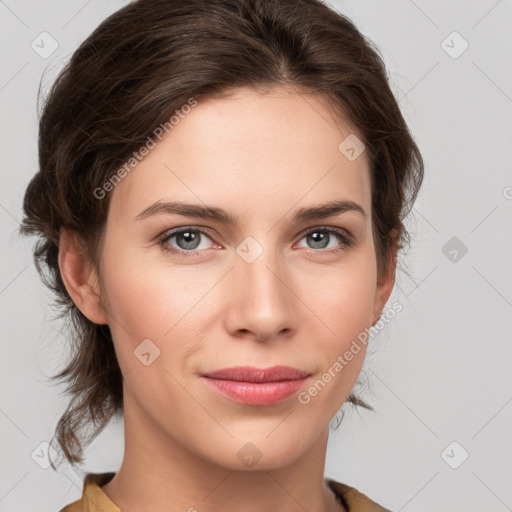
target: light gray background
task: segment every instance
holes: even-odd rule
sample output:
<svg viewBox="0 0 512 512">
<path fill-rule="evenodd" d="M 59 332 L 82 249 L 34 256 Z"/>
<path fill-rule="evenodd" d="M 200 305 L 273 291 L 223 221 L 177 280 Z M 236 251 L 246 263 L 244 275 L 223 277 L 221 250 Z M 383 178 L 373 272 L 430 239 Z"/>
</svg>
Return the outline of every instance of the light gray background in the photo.
<svg viewBox="0 0 512 512">
<path fill-rule="evenodd" d="M 511 330 L 512 180 L 511 166 L 512 104 L 512 2 L 508 0 L 463 1 L 357 0 L 330 3 L 355 21 L 360 30 L 378 45 L 388 65 L 392 86 L 427 164 L 424 186 L 409 223 L 414 241 L 406 263 L 412 279 L 401 273 L 389 304 L 398 299 L 405 308 L 373 342 L 375 354 L 367 359 L 368 387 L 365 396 L 378 412 L 348 412 L 340 430 L 330 437 L 325 474 L 348 484 L 395 511 L 512 511 L 512 437 L 510 433 L 512 414 Z M 37 121 L 36 96 L 40 78 L 45 70 L 44 91 L 73 51 L 107 15 L 126 4 L 122 1 L 0 1 L 2 64 L 0 71 L 1 133 L 2 145 L 0 203 L 1 241 L 0 292 L 2 331 L 0 425 L 1 431 L 0 512 L 31 510 L 54 512 L 81 496 L 82 476 L 63 464 L 59 474 L 36 463 L 45 460 L 43 443 L 51 440 L 57 419 L 67 404 L 62 388 L 50 385 L 46 379 L 62 366 L 65 340 L 61 325 L 53 321 L 49 294 L 41 283 L 32 262 L 31 242 L 18 239 L 17 232 L 24 189 L 37 168 Z M 123 453 L 122 422 L 115 423 L 91 445 L 84 471 L 117 471 Z M 60 46 L 48 59 L 42 59 L 30 46 L 43 31 L 49 32 Z M 445 256 L 442 249 L 453 236 L 467 247 L 468 253 Z M 470 45 L 465 52 L 453 59 L 464 43 L 454 30 Z M 459 463 L 466 451 L 470 456 L 456 470 L 449 466 Z"/>
</svg>

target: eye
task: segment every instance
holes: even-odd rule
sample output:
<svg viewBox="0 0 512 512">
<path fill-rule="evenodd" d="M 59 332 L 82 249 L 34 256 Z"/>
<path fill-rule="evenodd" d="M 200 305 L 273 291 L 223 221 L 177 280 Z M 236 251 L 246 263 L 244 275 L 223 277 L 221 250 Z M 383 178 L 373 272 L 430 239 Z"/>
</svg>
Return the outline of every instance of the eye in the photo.
<svg viewBox="0 0 512 512">
<path fill-rule="evenodd" d="M 209 247 L 202 245 L 201 247 L 203 238 L 211 239 L 204 230 L 196 228 L 187 227 L 164 234 L 158 242 L 164 251 L 172 252 L 184 256 L 193 255 L 193 251 L 203 250 Z M 175 247 L 169 242 L 174 239 L 177 247 Z"/>
<path fill-rule="evenodd" d="M 164 251 L 169 252 L 186 257 L 193 256 L 198 251 L 202 251 L 208 249 L 208 244 L 203 244 L 203 238 L 213 241 L 204 229 L 189 227 L 183 227 L 173 231 L 165 233 L 158 239 L 158 243 Z M 351 247 L 354 243 L 353 237 L 349 233 L 342 229 L 323 227 L 313 227 L 304 233 L 301 240 L 305 239 L 313 246 L 309 247 L 313 252 L 328 253 L 336 253 L 342 251 L 346 248 Z M 330 243 L 337 238 L 339 243 L 333 245 Z M 174 240 L 175 245 L 171 243 Z"/>
<path fill-rule="evenodd" d="M 353 245 L 353 240 L 351 235 L 344 230 L 324 227 L 315 227 L 310 229 L 304 234 L 302 239 L 306 239 L 307 243 L 311 244 L 311 248 L 316 252 L 323 252 L 330 253 L 342 251 L 344 249 Z M 333 236 L 342 242 L 341 243 L 330 245 L 331 241 L 333 241 Z"/>
</svg>

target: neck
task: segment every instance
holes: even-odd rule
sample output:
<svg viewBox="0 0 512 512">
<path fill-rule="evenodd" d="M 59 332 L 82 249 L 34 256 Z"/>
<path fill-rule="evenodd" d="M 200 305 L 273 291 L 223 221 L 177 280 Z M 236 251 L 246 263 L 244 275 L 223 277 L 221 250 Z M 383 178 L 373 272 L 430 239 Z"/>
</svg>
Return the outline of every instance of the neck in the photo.
<svg viewBox="0 0 512 512">
<path fill-rule="evenodd" d="M 173 510 L 208 512 L 254 512 L 264 510 L 279 512 L 337 512 L 345 510 L 337 500 L 333 492 L 326 486 L 324 478 L 325 457 L 328 437 L 328 427 L 323 431 L 313 444 L 292 463 L 283 467 L 275 460 L 265 463 L 264 453 L 256 466 L 262 469 L 234 470 L 220 465 L 196 453 L 150 422 L 134 401 L 125 393 L 124 414 L 125 452 L 121 467 L 112 480 L 101 488 L 111 501 L 124 512 L 131 512 L 143 510 L 150 512 L 168 511 L 171 503 Z"/>
</svg>

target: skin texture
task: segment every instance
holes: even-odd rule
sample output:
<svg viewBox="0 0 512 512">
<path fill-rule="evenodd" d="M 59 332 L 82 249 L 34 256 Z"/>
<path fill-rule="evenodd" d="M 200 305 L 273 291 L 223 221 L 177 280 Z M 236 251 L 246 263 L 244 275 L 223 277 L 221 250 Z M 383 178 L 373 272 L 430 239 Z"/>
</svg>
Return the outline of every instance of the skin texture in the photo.
<svg viewBox="0 0 512 512">
<path fill-rule="evenodd" d="M 241 364 L 263 368 L 284 364 L 313 373 L 301 390 L 307 389 L 345 352 L 357 335 L 376 322 L 393 288 L 396 258 L 389 273 L 378 277 L 372 232 L 370 175 L 365 153 L 352 162 L 337 149 L 341 141 L 354 132 L 350 125 L 334 116 L 318 98 L 282 87 L 265 94 L 242 88 L 228 98 L 203 100 L 113 189 L 99 274 L 83 259 L 73 234 L 62 231 L 59 262 L 67 289 L 78 307 L 92 322 L 109 325 L 124 378 L 125 455 L 119 472 L 102 489 L 121 510 L 165 511 L 171 502 L 174 510 L 222 511 L 343 511 L 323 482 L 329 423 L 348 396 L 360 372 L 365 353 L 364 347 L 308 404 L 300 404 L 297 394 L 273 406 L 253 406 L 236 403 L 210 390 L 199 374 Z M 220 207 L 239 218 L 238 224 L 229 227 L 217 221 L 162 213 L 137 222 L 136 216 L 153 202 L 170 200 Z M 362 205 L 367 217 L 351 210 L 332 218 L 292 224 L 291 219 L 299 209 L 344 198 Z M 207 235 L 197 234 L 201 242 L 184 256 L 164 251 L 157 236 L 183 226 L 210 228 Z M 332 232 L 327 247 L 303 232 L 309 227 L 346 229 L 355 239 L 349 248 Z M 264 249 L 261 255 L 249 264 L 235 251 L 249 235 Z M 161 354 L 147 367 L 133 353 L 145 338 L 157 346 Z M 250 468 L 236 456 L 246 443 L 253 443 L 262 457 Z M 180 236 L 167 240 L 167 246 L 185 252 L 191 240 Z"/>
</svg>

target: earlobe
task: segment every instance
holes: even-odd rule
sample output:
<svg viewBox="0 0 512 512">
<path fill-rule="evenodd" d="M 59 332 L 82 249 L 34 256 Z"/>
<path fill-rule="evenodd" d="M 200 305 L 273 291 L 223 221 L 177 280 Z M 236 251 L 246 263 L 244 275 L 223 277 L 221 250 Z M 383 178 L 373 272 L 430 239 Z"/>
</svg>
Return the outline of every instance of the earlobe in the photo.
<svg viewBox="0 0 512 512">
<path fill-rule="evenodd" d="M 68 229 L 62 228 L 60 234 L 58 263 L 62 279 L 68 293 L 75 304 L 86 317 L 94 323 L 99 324 L 108 324 L 108 318 L 105 310 L 101 302 L 101 294 L 97 275 L 92 265 L 88 260 L 84 249 L 79 240 L 79 237 Z"/>
</svg>

